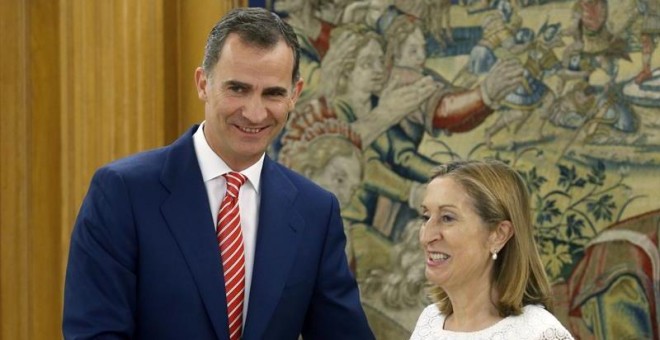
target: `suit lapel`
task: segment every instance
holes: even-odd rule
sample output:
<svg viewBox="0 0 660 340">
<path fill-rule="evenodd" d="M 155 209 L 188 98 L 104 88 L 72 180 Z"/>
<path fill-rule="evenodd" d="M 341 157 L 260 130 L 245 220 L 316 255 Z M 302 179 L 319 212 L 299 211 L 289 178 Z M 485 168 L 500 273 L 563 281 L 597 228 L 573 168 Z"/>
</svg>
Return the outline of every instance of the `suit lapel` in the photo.
<svg viewBox="0 0 660 340">
<path fill-rule="evenodd" d="M 301 216 L 292 207 L 294 199 L 297 194 L 297 189 L 283 173 L 281 168 L 273 161 L 266 157 L 262 171 L 260 210 L 256 249 L 248 311 L 244 336 L 245 339 L 260 339 L 265 338 L 264 332 L 278 303 L 287 278 L 287 274 L 294 261 L 297 247 L 304 224 Z"/>
<path fill-rule="evenodd" d="M 206 191 L 199 167 L 194 148 L 192 136 L 197 127 L 195 126 L 172 145 L 163 169 L 161 180 L 164 185 L 169 191 L 170 195 L 161 206 L 162 213 L 189 267 L 218 338 L 228 339 L 227 330 L 226 302 L 224 291 L 224 281 L 218 248 L 213 225 L 213 221 L 209 207 Z"/>
</svg>

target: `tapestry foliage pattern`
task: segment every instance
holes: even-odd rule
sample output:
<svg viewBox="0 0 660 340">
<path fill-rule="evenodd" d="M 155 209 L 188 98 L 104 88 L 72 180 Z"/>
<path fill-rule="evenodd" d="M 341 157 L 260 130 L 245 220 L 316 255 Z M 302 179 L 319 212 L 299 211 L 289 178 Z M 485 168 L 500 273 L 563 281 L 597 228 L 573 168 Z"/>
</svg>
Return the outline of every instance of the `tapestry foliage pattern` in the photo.
<svg viewBox="0 0 660 340">
<path fill-rule="evenodd" d="M 660 0 L 276 0 L 265 5 L 282 16 L 296 29 L 302 47 L 301 72 L 306 86 L 284 130 L 269 150 L 269 155 L 335 193 L 340 201 L 347 239 L 347 255 L 360 287 L 364 307 L 378 339 L 408 339 L 422 308 L 428 304 L 423 255 L 419 247 L 420 201 L 430 172 L 436 165 L 452 160 L 497 158 L 513 166 L 526 180 L 533 202 L 536 239 L 553 288 L 554 313 L 578 339 L 659 338 L 660 226 L 660 53 L 654 53 L 660 34 Z M 524 82 L 513 81 L 522 71 Z"/>
</svg>

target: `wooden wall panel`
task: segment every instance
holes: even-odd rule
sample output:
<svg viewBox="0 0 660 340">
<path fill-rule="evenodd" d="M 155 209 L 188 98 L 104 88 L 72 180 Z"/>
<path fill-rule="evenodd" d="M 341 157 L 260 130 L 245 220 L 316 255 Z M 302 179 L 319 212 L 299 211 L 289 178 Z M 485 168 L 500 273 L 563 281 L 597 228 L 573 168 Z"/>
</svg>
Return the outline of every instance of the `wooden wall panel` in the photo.
<svg viewBox="0 0 660 340">
<path fill-rule="evenodd" d="M 53 338 L 59 328 L 62 302 L 62 283 L 61 264 L 64 257 L 60 236 L 61 193 L 60 168 L 60 111 L 59 31 L 58 2 L 50 0 L 31 0 L 28 7 L 28 73 L 29 109 L 26 139 L 28 163 L 28 210 L 27 223 L 29 295 L 28 312 L 29 322 L 28 339 L 44 339 Z"/>
<path fill-rule="evenodd" d="M 60 333 L 63 283 L 71 229 L 91 177 L 96 168 L 116 158 L 169 143 L 192 124 L 203 120 L 202 106 L 196 96 L 193 79 L 194 69 L 201 61 L 206 35 L 218 18 L 233 6 L 246 5 L 246 0 L 204 1 L 132 0 L 99 1 L 77 0 L 18 0 L 0 2 L 0 96 L 0 293 L 0 339 L 57 339 Z"/>
<path fill-rule="evenodd" d="M 180 1 L 180 26 L 179 37 L 180 45 L 179 64 L 180 112 L 178 123 L 179 133 L 183 132 L 193 124 L 201 122 L 204 118 L 203 106 L 197 95 L 194 79 L 194 71 L 202 62 L 206 38 L 211 29 L 221 16 L 231 8 L 230 1 L 221 2 L 221 1 L 204 0 L 198 2 Z M 198 18 L 192 21 L 188 18 Z"/>
<path fill-rule="evenodd" d="M 27 233 L 28 189 L 27 125 L 29 108 L 27 88 L 27 5 L 21 1 L 0 1 L 0 67 L 0 257 L 0 339 L 28 339 L 28 290 L 24 289 L 28 283 L 28 242 Z"/>
<path fill-rule="evenodd" d="M 162 145 L 165 140 L 165 117 L 164 102 L 166 85 L 164 81 L 163 28 L 165 23 L 162 1 L 152 0 L 146 1 L 92 1 L 67 1 L 61 12 L 63 26 L 61 39 L 62 45 L 62 79 L 63 87 L 62 116 L 63 180 L 66 184 L 63 189 L 64 200 L 69 204 L 63 210 L 62 222 L 66 225 L 71 224 L 93 171 L 105 162 L 139 151 Z M 68 235 L 69 229 L 63 234 Z"/>
</svg>

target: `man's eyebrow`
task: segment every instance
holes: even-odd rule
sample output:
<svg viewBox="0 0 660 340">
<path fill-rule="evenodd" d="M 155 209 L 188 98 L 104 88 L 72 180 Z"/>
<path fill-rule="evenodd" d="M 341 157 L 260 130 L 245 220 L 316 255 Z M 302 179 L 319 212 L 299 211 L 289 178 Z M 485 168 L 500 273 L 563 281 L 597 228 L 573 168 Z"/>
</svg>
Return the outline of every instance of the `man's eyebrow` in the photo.
<svg viewBox="0 0 660 340">
<path fill-rule="evenodd" d="M 236 80 L 228 80 L 223 82 L 223 87 L 239 87 L 245 89 L 250 89 L 253 87 L 251 84 L 243 82 Z M 290 92 L 287 88 L 279 86 L 274 86 L 263 89 L 263 93 L 268 94 L 275 94 L 286 95 Z"/>
<path fill-rule="evenodd" d="M 235 80 L 228 80 L 223 82 L 224 87 L 233 86 L 244 88 L 250 88 L 252 87 L 250 84 Z"/>
<path fill-rule="evenodd" d="M 283 87 L 277 86 L 273 86 L 275 87 L 269 87 L 264 89 L 263 93 L 268 94 L 272 94 L 287 95 L 289 91 L 288 90 L 288 89 Z"/>
</svg>

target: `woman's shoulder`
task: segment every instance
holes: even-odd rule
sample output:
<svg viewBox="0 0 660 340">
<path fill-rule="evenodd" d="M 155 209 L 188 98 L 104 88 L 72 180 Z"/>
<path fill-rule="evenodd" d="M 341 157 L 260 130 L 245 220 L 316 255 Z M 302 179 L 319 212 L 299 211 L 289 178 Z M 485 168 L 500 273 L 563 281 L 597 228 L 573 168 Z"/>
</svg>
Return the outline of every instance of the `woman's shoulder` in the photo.
<svg viewBox="0 0 660 340">
<path fill-rule="evenodd" d="M 438 331 L 441 331 L 445 316 L 444 317 L 435 304 L 430 304 L 422 312 L 419 317 L 410 339 L 413 340 L 432 339 L 437 338 Z"/>
<path fill-rule="evenodd" d="M 538 336 L 538 339 L 550 340 L 553 339 L 573 339 L 570 333 L 553 314 L 542 306 L 538 305 L 528 305 L 523 308 L 522 314 L 514 318 L 520 323 L 517 328 L 524 329 L 528 331 L 530 335 Z"/>
<path fill-rule="evenodd" d="M 444 318 L 437 305 L 435 304 L 431 304 L 424 308 L 424 309 L 420 315 L 420 320 L 422 317 L 429 318 Z"/>
<path fill-rule="evenodd" d="M 523 307 L 522 314 L 526 318 L 536 320 L 543 320 L 551 323 L 554 322 L 560 324 L 558 320 L 551 312 L 541 305 L 527 305 Z"/>
</svg>

